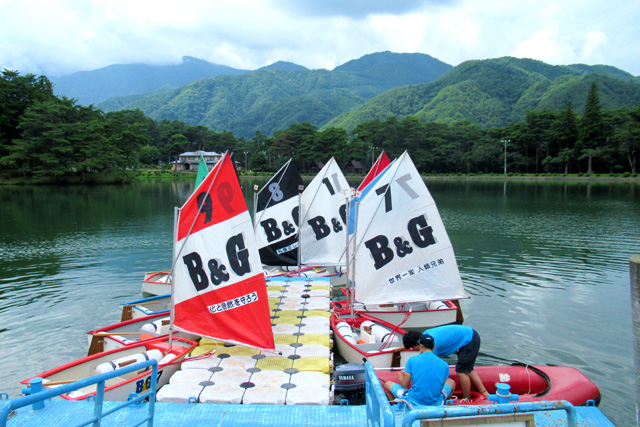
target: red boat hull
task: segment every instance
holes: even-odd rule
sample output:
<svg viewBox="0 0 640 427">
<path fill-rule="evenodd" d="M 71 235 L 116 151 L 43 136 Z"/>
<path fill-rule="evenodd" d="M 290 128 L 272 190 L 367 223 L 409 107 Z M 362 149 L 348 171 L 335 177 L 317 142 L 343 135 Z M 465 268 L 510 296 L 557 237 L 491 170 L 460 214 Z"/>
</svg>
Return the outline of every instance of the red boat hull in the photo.
<svg viewBox="0 0 640 427">
<path fill-rule="evenodd" d="M 481 366 L 476 366 L 475 369 L 490 395 L 496 393 L 496 383 L 508 383 L 511 387 L 511 393 L 519 396 L 518 402 L 527 402 L 547 400 L 565 400 L 577 406 L 586 404 L 590 400 L 594 400 L 598 404 L 600 400 L 600 392 L 597 386 L 579 370 L 571 367 L 553 366 L 538 366 L 514 364 L 515 365 Z M 493 403 L 476 390 L 472 390 L 469 405 L 484 405 Z M 390 381 L 397 382 L 397 369 L 393 371 L 387 370 L 376 372 L 381 382 Z M 456 389 L 451 397 L 454 402 L 462 397 L 458 377 L 455 371 L 455 367 L 450 366 L 450 378 L 456 381 Z"/>
</svg>

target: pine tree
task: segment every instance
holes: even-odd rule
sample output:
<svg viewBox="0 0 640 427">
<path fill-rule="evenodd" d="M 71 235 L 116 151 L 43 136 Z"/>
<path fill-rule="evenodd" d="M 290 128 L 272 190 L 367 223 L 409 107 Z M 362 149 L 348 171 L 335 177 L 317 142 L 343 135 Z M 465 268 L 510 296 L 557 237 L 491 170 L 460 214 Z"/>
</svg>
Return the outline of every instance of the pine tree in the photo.
<svg viewBox="0 0 640 427">
<path fill-rule="evenodd" d="M 588 173 L 592 173 L 592 163 L 593 157 L 598 155 L 600 149 L 604 148 L 606 135 L 603 117 L 600 105 L 598 88 L 595 82 L 592 82 L 587 98 L 585 106 L 585 112 L 580 124 L 580 133 L 577 147 L 579 152 L 580 159 L 588 158 Z"/>
</svg>

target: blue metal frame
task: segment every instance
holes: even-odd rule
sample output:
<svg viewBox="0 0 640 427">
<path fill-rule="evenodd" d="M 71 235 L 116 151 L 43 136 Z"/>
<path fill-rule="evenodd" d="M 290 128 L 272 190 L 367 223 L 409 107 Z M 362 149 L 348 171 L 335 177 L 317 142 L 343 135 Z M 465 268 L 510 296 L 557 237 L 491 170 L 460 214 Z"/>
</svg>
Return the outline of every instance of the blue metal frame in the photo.
<svg viewBox="0 0 640 427">
<path fill-rule="evenodd" d="M 511 414 L 518 413 L 557 410 L 563 410 L 567 412 L 567 419 L 568 427 L 577 427 L 577 415 L 575 407 L 567 401 L 558 400 L 556 401 L 547 401 L 497 404 L 472 406 L 441 406 L 425 407 L 407 412 L 402 421 L 402 427 L 410 427 L 414 421 L 422 419 L 439 419 L 483 415 Z M 395 414 L 393 410 L 371 363 L 367 361 L 365 365 L 366 379 L 367 422 L 369 427 L 395 427 Z"/>
<path fill-rule="evenodd" d="M 559 400 L 557 401 L 545 401 L 487 405 L 469 406 L 436 406 L 425 409 L 416 409 L 411 411 L 403 418 L 402 427 L 410 427 L 414 421 L 422 419 L 439 419 L 480 415 L 484 416 L 489 415 L 522 413 L 555 410 L 565 410 L 567 414 L 568 427 L 577 427 L 577 416 L 575 408 L 572 404 L 566 401 Z"/>
<path fill-rule="evenodd" d="M 137 404 L 149 397 L 148 415 L 135 426 L 139 426 L 146 422 L 147 427 L 153 427 L 157 384 L 158 362 L 153 359 L 143 362 L 127 366 L 108 373 L 101 374 L 50 389 L 42 389 L 42 378 L 35 378 L 31 380 L 32 387 L 30 395 L 11 400 L 0 407 L 0 427 L 6 427 L 7 420 L 13 410 L 30 405 L 35 410 L 40 410 L 44 408 L 44 401 L 81 388 L 97 384 L 94 408 L 94 416 L 90 420 L 80 423 L 78 427 L 90 424 L 95 427 L 100 427 L 102 418 L 130 405 Z M 147 392 L 137 395 L 103 413 L 104 391 L 106 381 L 112 378 L 144 369 L 152 367 L 150 388 Z"/>
<path fill-rule="evenodd" d="M 367 425 L 373 427 L 391 427 L 395 426 L 395 418 L 389 401 L 376 374 L 374 369 L 370 362 L 366 360 L 365 364 L 366 384 L 366 397 Z"/>
</svg>

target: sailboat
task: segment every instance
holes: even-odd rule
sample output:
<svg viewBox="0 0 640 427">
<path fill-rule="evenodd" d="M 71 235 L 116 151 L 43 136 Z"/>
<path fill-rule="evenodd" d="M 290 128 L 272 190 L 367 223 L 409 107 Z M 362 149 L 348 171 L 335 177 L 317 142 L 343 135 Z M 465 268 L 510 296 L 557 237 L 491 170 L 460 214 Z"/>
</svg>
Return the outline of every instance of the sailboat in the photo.
<svg viewBox="0 0 640 427">
<path fill-rule="evenodd" d="M 157 387 L 159 388 L 168 383 L 170 378 L 179 368 L 185 357 L 197 346 L 197 342 L 185 338 L 164 336 L 154 338 L 149 335 L 149 339 L 144 339 L 122 347 L 96 353 L 50 370 L 20 382 L 27 386 L 33 378 L 39 377 L 43 379 L 43 388 L 51 388 L 70 383 L 99 374 L 113 371 L 121 367 L 147 360 L 154 359 L 158 361 Z M 104 391 L 104 400 L 113 401 L 125 401 L 131 393 L 141 393 L 149 388 L 151 381 L 151 369 L 144 369 L 113 378 L 107 381 Z M 94 384 L 59 396 L 67 400 L 81 401 L 96 395 L 98 385 Z"/>
<path fill-rule="evenodd" d="M 254 234 L 258 245 L 260 258 L 263 264 L 270 266 L 295 266 L 299 265 L 298 252 L 299 194 L 303 186 L 303 181 L 291 158 L 280 169 L 257 194 L 254 212 Z"/>
<path fill-rule="evenodd" d="M 333 156 L 305 189 L 301 196 L 300 243 L 300 260 L 302 265 L 310 266 L 319 265 L 324 267 L 344 265 L 346 261 L 345 251 L 347 239 L 347 207 L 351 189 Z"/>
<path fill-rule="evenodd" d="M 428 302 L 466 298 L 454 252 L 435 203 L 406 151 L 366 186 L 356 204 L 355 228 L 350 243 L 348 263 L 350 297 L 347 301 L 349 312 L 334 313 L 331 320 L 340 353 L 350 362 L 361 362 L 363 357 L 376 366 L 391 366 L 391 355 L 382 350 L 386 347 L 395 347 L 400 356 L 400 366 L 405 366 L 409 351 L 401 351 L 401 336 L 405 333 L 397 326 L 354 312 L 353 300 L 366 305 L 406 304 L 418 301 Z M 366 330 L 378 325 L 391 329 L 379 338 Z M 374 321 L 374 325 L 367 324 L 367 328 L 361 327 L 364 320 Z M 375 344 L 379 347 L 371 349 L 371 344 Z M 362 349 L 368 350 L 363 356 Z"/>
<path fill-rule="evenodd" d="M 457 322 L 458 306 L 452 301 L 416 301 L 398 304 L 363 304 L 353 300 L 350 288 L 345 287 L 341 289 L 346 298 L 332 302 L 332 308 L 339 313 L 348 313 L 350 309 L 385 321 L 393 325 L 401 325 L 406 328 L 427 328 Z M 384 173 L 391 162 L 383 150 L 358 188 L 356 193 L 361 195 L 367 192 L 367 187 L 377 177 Z M 351 223 L 355 222 L 355 209 L 351 211 Z"/>
<path fill-rule="evenodd" d="M 254 236 L 252 223 L 233 163 L 226 152 L 182 207 L 177 210 L 174 240 L 171 322 L 175 329 L 216 340 L 268 350 L 275 349 L 265 280 Z"/>
</svg>

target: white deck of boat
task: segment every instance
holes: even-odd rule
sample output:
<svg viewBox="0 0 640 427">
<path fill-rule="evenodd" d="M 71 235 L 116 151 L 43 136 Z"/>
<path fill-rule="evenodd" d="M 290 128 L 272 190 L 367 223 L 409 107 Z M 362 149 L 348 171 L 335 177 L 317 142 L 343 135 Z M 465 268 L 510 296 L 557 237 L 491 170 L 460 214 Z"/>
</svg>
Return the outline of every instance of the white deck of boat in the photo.
<svg viewBox="0 0 640 427">
<path fill-rule="evenodd" d="M 328 278 L 299 278 L 277 277 L 268 279 L 267 288 L 271 313 L 276 352 L 264 351 L 242 346 L 229 346 L 204 338 L 192 355 L 199 356 L 183 363 L 180 371 L 173 375 L 169 383 L 158 391 L 157 402 L 184 403 L 188 402 L 230 404 L 248 404 L 329 405 L 334 400 L 330 388 L 330 371 L 333 366 L 330 335 L 330 282 Z M 216 350 L 212 356 L 203 357 L 210 350 Z"/>
</svg>

